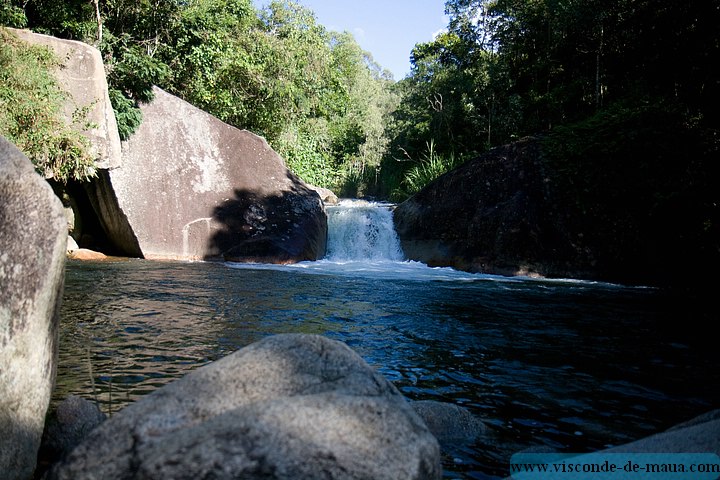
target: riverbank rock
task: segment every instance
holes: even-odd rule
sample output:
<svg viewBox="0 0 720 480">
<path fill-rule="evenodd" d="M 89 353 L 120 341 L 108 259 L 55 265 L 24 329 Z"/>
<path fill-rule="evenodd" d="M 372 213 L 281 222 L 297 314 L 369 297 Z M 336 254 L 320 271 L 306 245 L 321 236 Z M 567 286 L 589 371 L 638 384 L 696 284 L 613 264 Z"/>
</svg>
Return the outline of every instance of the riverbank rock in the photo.
<svg viewBox="0 0 720 480">
<path fill-rule="evenodd" d="M 319 187 L 310 185 L 311 189 L 318 193 L 318 194 L 325 205 L 336 205 L 339 200 L 335 193 L 329 189 L 323 187 Z"/>
<path fill-rule="evenodd" d="M 420 479 L 441 478 L 439 446 L 436 440 L 397 389 L 344 344 L 316 335 L 284 334 L 265 338 L 158 390 L 114 415 L 89 435 L 52 473 L 51 479 L 131 478 L 135 479 L 254 478 Z"/>
<path fill-rule="evenodd" d="M 325 254 L 327 221 L 320 197 L 287 169 L 283 161 L 261 137 L 228 125 L 174 96 L 155 87 L 155 100 L 142 106 L 143 122 L 136 133 L 122 145 L 123 165 L 119 168 L 103 171 L 88 193 L 107 234 L 118 250 L 130 256 L 165 259 L 216 259 L 281 263 L 318 259 Z"/>
<path fill-rule="evenodd" d="M 68 125 L 74 125 L 73 116 L 77 111 L 86 110 L 85 122 L 89 127 L 81 131 L 90 141 L 90 153 L 94 158 L 98 168 L 115 168 L 121 165 L 121 147 L 115 115 L 109 97 L 108 88 L 103 61 L 99 49 L 78 41 L 66 40 L 25 30 L 7 28 L 24 41 L 34 45 L 48 46 L 62 63 L 62 68 L 58 68 L 54 73 L 63 90 L 69 94 L 69 100 L 64 104 L 63 112 Z"/>
<path fill-rule="evenodd" d="M 443 175 L 397 207 L 394 212 L 397 232 L 407 257 L 434 266 L 448 266 L 473 272 L 552 277 L 567 277 L 641 285 L 666 286 L 702 293 L 708 288 L 703 273 L 720 265 L 720 230 L 715 228 L 718 200 L 716 184 L 718 147 L 711 132 L 690 126 L 676 114 L 663 113 L 651 108 L 627 119 L 611 118 L 578 129 L 560 129 L 493 149 Z M 613 142 L 598 139 L 611 137 Z"/>
<path fill-rule="evenodd" d="M 108 258 L 105 254 L 95 251 L 88 249 L 84 249 L 76 248 L 76 249 L 68 251 L 67 256 L 72 259 L 77 260 L 104 260 Z"/>
<path fill-rule="evenodd" d="M 467 271 L 508 275 L 532 275 L 557 276 L 572 273 L 576 276 L 581 268 L 565 238 L 558 231 L 552 220 L 553 209 L 547 197 L 547 186 L 541 173 L 539 143 L 533 138 L 496 148 L 444 175 L 398 206 L 394 212 L 394 220 L 404 253 L 409 259 L 424 262 L 431 266 L 448 266 Z"/>
<path fill-rule="evenodd" d="M 33 165 L 18 149 L 0 136 L 0 293 L 0 397 L 0 471 L 3 479 L 28 479 L 34 470 L 46 413 L 56 372 L 59 312 L 63 284 L 67 229 L 61 203 L 45 180 L 35 172 Z"/>
</svg>

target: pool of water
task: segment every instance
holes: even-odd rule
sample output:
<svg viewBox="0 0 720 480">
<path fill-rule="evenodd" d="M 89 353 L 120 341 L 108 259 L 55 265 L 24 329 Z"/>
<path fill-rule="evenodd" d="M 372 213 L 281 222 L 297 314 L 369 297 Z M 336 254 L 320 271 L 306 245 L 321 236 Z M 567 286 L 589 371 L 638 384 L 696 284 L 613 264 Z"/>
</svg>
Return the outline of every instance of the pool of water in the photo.
<svg viewBox="0 0 720 480">
<path fill-rule="evenodd" d="M 471 410 L 489 426 L 489 435 L 471 445 L 459 446 L 443 455 L 445 478 L 497 478 L 507 474 L 509 456 L 519 450 L 540 445 L 567 452 L 584 452 L 624 443 L 662 430 L 720 405 L 720 377 L 716 339 L 706 330 L 713 317 L 696 298 L 671 296 L 662 290 L 573 281 L 549 281 L 474 275 L 447 269 L 433 269 L 410 262 L 312 262 L 291 266 L 246 265 L 129 260 L 113 262 L 68 262 L 61 325 L 60 358 L 55 401 L 74 393 L 98 401 L 102 410 L 110 414 L 170 381 L 270 334 L 290 332 L 316 333 L 344 342 L 394 383 L 409 399 L 431 399 L 459 404 Z"/>
</svg>

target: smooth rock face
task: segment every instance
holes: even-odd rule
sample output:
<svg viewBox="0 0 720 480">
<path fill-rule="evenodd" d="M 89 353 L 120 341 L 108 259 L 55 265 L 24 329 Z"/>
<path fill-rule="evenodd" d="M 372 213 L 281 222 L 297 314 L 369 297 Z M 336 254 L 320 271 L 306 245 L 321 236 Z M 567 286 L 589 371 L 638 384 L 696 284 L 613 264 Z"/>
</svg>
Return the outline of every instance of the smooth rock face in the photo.
<svg viewBox="0 0 720 480">
<path fill-rule="evenodd" d="M 92 127 L 81 132 L 90 140 L 91 149 L 90 153 L 94 157 L 98 168 L 115 168 L 121 164 L 121 150 L 117 124 L 109 97 L 103 61 L 99 50 L 85 43 L 34 33 L 27 30 L 9 29 L 19 37 L 30 44 L 48 46 L 62 62 L 63 68 L 58 69 L 55 74 L 62 88 L 70 94 L 70 100 L 64 105 L 64 115 L 68 124 L 72 124 L 74 112 L 79 109 L 88 108 L 86 120 Z"/>
<path fill-rule="evenodd" d="M 280 263 L 316 259 L 324 256 L 328 222 L 319 196 L 288 170 L 282 160 L 261 137 L 228 125 L 176 97 L 156 88 L 154 101 L 142 106 L 143 122 L 139 129 L 123 146 L 123 167 L 104 172 L 90 195 L 108 234 L 125 253 L 150 258 L 183 259 L 218 259 Z"/>
<path fill-rule="evenodd" d="M 400 479 L 441 478 L 439 447 L 437 441 L 394 386 L 370 367 L 346 345 L 320 336 L 300 334 L 285 334 L 268 337 L 166 386 L 116 414 L 89 435 L 50 476 L 55 479 L 196 479 L 273 478 Z"/>
<path fill-rule="evenodd" d="M 59 304 L 62 296 L 67 230 L 61 203 L 45 180 L 36 173 L 30 161 L 4 138 L 0 137 L 0 469 L 3 479 L 28 479 L 35 467 L 37 453 L 56 372 Z"/>
</svg>

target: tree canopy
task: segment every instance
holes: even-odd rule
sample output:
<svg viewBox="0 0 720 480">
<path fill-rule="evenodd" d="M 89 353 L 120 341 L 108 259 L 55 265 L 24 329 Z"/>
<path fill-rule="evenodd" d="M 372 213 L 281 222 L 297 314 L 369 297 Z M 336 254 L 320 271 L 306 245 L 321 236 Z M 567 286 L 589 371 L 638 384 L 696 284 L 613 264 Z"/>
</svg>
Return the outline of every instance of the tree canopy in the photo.
<svg viewBox="0 0 720 480">
<path fill-rule="evenodd" d="M 104 55 L 113 102 L 124 139 L 142 122 L 137 103 L 150 101 L 155 84 L 231 124 L 264 135 L 293 170 L 309 182 L 337 189 L 344 195 L 376 195 L 400 199 L 449 168 L 488 149 L 527 135 L 592 133 L 581 126 L 595 118 L 622 123 L 627 116 L 636 117 L 649 108 L 672 112 L 680 130 L 685 127 L 717 132 L 720 83 L 714 69 L 720 62 L 720 44 L 716 28 L 720 15 L 718 1 L 682 2 L 671 0 L 446 0 L 447 31 L 409 51 L 413 67 L 410 74 L 396 83 L 348 33 L 327 31 L 310 10 L 290 0 L 275 0 L 259 11 L 247 0 L 0 0 L 0 23 L 96 44 Z"/>
</svg>

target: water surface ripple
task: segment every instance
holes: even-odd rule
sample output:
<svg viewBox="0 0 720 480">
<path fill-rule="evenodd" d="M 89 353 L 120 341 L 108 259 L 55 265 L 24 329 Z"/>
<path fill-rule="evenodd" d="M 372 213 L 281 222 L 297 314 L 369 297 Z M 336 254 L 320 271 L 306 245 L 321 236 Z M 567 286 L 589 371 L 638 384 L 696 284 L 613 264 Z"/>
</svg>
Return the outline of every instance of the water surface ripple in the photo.
<svg viewBox="0 0 720 480">
<path fill-rule="evenodd" d="M 443 457 L 446 478 L 496 478 L 506 474 L 508 456 L 521 449 L 541 445 L 568 452 L 583 452 L 631 441 L 720 406 L 720 377 L 716 349 L 702 328 L 711 318 L 690 299 L 671 299 L 661 290 L 582 282 L 521 279 L 474 275 L 405 262 L 388 265 L 381 262 L 315 262 L 287 267 L 131 260 L 118 262 L 68 262 L 61 325 L 60 359 L 55 401 L 73 393 L 96 399 L 105 412 L 113 412 L 177 377 L 268 335 L 288 332 L 317 333 L 346 343 L 394 383 L 411 399 L 432 399 L 464 405 L 489 424 L 490 434 L 471 445 L 459 446 Z"/>
</svg>

